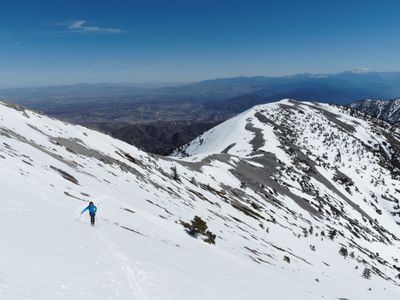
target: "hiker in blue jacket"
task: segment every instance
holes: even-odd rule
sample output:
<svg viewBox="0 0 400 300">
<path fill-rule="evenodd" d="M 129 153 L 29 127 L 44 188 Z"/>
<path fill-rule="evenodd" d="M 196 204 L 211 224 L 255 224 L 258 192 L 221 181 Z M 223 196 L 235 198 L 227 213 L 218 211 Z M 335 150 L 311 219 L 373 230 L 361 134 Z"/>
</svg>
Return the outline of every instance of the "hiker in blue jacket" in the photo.
<svg viewBox="0 0 400 300">
<path fill-rule="evenodd" d="M 97 211 L 97 207 L 92 203 L 94 202 L 89 202 L 89 204 L 86 208 L 82 210 L 81 215 L 86 211 L 88 210 L 89 212 L 90 217 L 91 221 L 91 225 L 94 226 L 95 222 L 95 216 Z"/>
</svg>

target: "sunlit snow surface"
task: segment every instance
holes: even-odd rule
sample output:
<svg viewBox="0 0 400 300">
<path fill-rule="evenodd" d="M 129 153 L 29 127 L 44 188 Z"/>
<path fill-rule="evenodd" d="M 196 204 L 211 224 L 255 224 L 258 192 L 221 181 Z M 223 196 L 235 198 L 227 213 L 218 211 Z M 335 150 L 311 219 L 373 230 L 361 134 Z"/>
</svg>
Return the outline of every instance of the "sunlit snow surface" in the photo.
<svg viewBox="0 0 400 300">
<path fill-rule="evenodd" d="M 134 147 L 103 134 L 78 126 L 66 124 L 27 110 L 0 104 L 0 238 L 0 299 L 347 299 L 397 299 L 400 295 L 398 274 L 399 242 L 399 218 L 397 204 L 399 182 L 379 159 L 375 145 L 379 144 L 389 157 L 393 151 L 382 127 L 352 115 L 345 108 L 284 100 L 277 103 L 257 106 L 225 122 L 201 136 L 186 147 L 185 158 L 164 158 L 147 154 Z M 217 235 L 216 246 L 187 235 L 179 221 L 190 221 L 196 214 L 206 220 L 210 231 Z M 89 227 L 88 215 L 78 216 L 90 199 L 98 206 L 97 227 Z M 311 161 L 316 162 L 311 172 L 307 169 L 309 162 L 297 159 L 288 145 L 289 141 Z M 353 180 L 353 185 L 346 187 L 333 179 L 335 174 L 344 174 Z M 338 251 L 343 247 L 355 256 L 344 258 Z M 365 268 L 372 270 L 370 280 L 361 277 Z M 173 180 L 171 167 L 176 167 L 179 180 Z M 333 228 L 338 231 L 333 241 L 327 235 Z M 284 130 L 290 130 L 294 136 L 284 135 Z M 390 134 L 398 142 L 396 131 Z M 312 186 L 306 190 L 303 180 Z M 338 148 L 341 153 L 340 161 L 337 157 Z"/>
</svg>

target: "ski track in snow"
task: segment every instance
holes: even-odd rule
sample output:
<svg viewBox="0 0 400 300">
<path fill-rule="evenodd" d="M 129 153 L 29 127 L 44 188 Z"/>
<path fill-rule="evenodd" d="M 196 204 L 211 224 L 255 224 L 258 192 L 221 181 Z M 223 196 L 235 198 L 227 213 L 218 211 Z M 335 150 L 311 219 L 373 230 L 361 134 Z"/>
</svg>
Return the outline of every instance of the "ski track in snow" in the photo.
<svg viewBox="0 0 400 300">
<path fill-rule="evenodd" d="M 171 300 L 214 300 L 226 299 L 277 300 L 346 299 L 391 300 L 399 298 L 399 266 L 400 206 L 398 202 L 400 175 L 380 163 L 380 159 L 392 166 L 383 154 L 392 155 L 400 142 L 399 130 L 389 132 L 396 144 L 387 139 L 385 129 L 367 119 L 352 116 L 342 107 L 286 101 L 258 106 L 211 130 L 190 144 L 186 154 L 193 154 L 185 159 L 165 158 L 146 154 L 132 146 L 95 131 L 57 121 L 27 110 L 14 109 L 0 103 L 0 237 L 0 299 L 23 300 L 71 299 L 76 300 L 156 299 Z M 202 238 L 193 239 L 184 230 L 180 222 L 190 222 L 196 214 L 207 222 L 208 229 L 216 235 L 216 245 L 205 244 Z M 94 201 L 99 209 L 95 228 L 91 228 L 88 216 L 76 218 L 88 201 Z M 369 281 L 361 276 L 367 268 L 373 277 Z M 170 175 L 172 167 L 176 168 L 177 179 Z M 345 258 L 339 251 L 349 251 Z M 318 210 L 315 218 L 309 211 Z M 334 231 L 337 236 L 327 237 Z M 364 217 L 359 210 L 372 219 Z"/>
<path fill-rule="evenodd" d="M 97 227 L 96 233 L 98 237 L 101 241 L 107 248 L 118 265 L 125 275 L 131 291 L 135 299 L 148 299 L 143 293 L 141 286 L 136 277 L 137 277 L 136 273 L 133 271 L 128 262 L 126 256 L 123 255 L 123 253 L 119 252 L 109 239 L 106 238 L 101 230 Z"/>
</svg>

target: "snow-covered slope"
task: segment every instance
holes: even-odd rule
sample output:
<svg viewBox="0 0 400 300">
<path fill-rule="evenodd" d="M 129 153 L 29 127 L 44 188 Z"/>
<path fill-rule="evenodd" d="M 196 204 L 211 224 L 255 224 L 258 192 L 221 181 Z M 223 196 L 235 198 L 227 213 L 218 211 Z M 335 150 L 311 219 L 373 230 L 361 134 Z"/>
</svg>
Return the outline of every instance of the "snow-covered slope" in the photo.
<svg viewBox="0 0 400 300">
<path fill-rule="evenodd" d="M 0 298 L 11 299 L 307 299 L 396 299 L 399 295 L 399 215 L 398 194 L 399 164 L 397 160 L 399 142 L 397 130 L 385 124 L 363 119 L 343 108 L 287 100 L 278 103 L 258 106 L 216 127 L 189 145 L 185 153 L 193 155 L 185 158 L 165 158 L 149 155 L 132 146 L 83 127 L 66 124 L 18 107 L 0 104 L 0 178 L 1 182 L 0 211 Z M 215 245 L 205 243 L 203 236 L 191 237 L 180 222 L 189 222 L 196 215 L 206 221 L 210 231 L 216 235 Z M 98 227 L 89 227 L 87 216 L 78 219 L 79 213 L 90 199 L 98 205 Z"/>
<path fill-rule="evenodd" d="M 353 103 L 349 106 L 373 117 L 381 119 L 392 124 L 399 125 L 400 123 L 400 99 L 388 100 L 379 100 L 367 99 Z"/>
</svg>

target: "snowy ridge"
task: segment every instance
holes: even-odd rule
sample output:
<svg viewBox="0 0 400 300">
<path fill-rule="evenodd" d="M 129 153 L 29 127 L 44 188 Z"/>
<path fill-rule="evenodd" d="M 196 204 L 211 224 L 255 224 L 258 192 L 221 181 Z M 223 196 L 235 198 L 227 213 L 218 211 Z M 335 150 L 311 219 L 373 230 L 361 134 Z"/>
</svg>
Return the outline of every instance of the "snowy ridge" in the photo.
<svg viewBox="0 0 400 300">
<path fill-rule="evenodd" d="M 0 203 L 2 247 L 0 259 L 0 299 L 264 299 L 268 296 L 274 299 L 395 299 L 399 292 L 399 226 L 400 218 L 397 188 L 400 176 L 398 157 L 400 141 L 398 130 L 382 122 L 363 118 L 351 109 L 285 100 L 277 103 L 257 106 L 209 131 L 175 154 L 184 158 L 165 158 L 147 154 L 134 147 L 103 134 L 78 126 L 70 125 L 9 104 L 0 103 L 0 158 L 2 197 Z M 194 238 L 186 233 L 180 221 L 189 222 L 196 214 L 206 221 L 209 230 L 217 236 L 214 245 L 203 242 L 202 237 Z M 76 221 L 79 211 L 92 199 L 99 207 L 97 228 L 90 228 L 86 215 Z"/>
<path fill-rule="evenodd" d="M 258 105 L 222 123 L 203 134 L 188 144 L 175 151 L 172 156 L 183 158 L 190 156 L 191 160 L 200 158 L 211 154 L 222 153 L 226 153 L 239 156 L 244 158 L 249 156 L 253 153 L 255 149 L 270 152 L 275 154 L 279 153 L 283 155 L 279 158 L 286 158 L 284 151 L 280 150 L 281 145 L 273 130 L 274 124 L 262 122 L 255 116 L 266 107 L 270 110 L 274 110 L 279 109 L 279 105 L 283 104 L 291 106 L 293 104 L 287 99 L 279 101 L 279 104 Z M 265 131 L 261 139 L 257 135 L 260 130 Z M 261 148 L 256 146 L 260 143 L 264 144 Z"/>
</svg>

